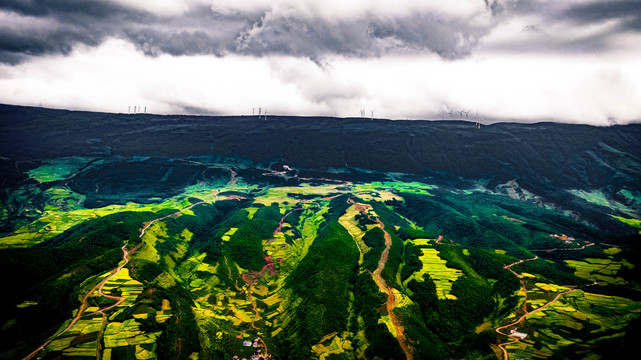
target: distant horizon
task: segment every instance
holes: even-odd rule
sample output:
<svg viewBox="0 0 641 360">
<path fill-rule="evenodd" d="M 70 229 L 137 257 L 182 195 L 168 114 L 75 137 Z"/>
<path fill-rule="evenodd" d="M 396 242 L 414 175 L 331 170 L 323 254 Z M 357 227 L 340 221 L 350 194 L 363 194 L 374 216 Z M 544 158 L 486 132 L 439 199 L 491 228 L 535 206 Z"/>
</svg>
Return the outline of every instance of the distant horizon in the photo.
<svg viewBox="0 0 641 360">
<path fill-rule="evenodd" d="M 140 115 L 159 116 L 198 117 L 231 118 L 247 118 L 256 117 L 258 121 L 258 114 L 210 114 L 188 113 L 171 113 L 137 112 L 135 113 L 87 110 L 81 109 L 47 107 L 38 105 L 22 105 L 16 104 L 0 103 L 0 106 L 19 107 L 58 111 L 81 112 L 120 115 Z M 499 124 L 516 124 L 527 125 L 548 124 L 571 125 L 584 125 L 598 127 L 605 127 L 635 125 L 641 125 L 641 120 L 634 121 L 624 124 L 602 124 L 572 123 L 550 120 L 543 120 L 530 122 L 526 122 L 514 120 L 508 120 L 492 119 L 492 121 L 485 120 L 480 124 L 483 126 L 489 126 Z M 460 122 L 473 124 L 476 122 L 472 119 L 458 118 L 447 119 L 435 118 L 422 118 L 410 119 L 390 118 L 376 117 L 372 120 L 392 121 L 396 122 L 400 121 L 433 122 Z M 341 119 L 356 119 L 371 120 L 371 117 L 351 116 L 311 115 L 281 114 L 270 114 L 266 115 L 269 118 L 283 117 L 288 118 L 314 118 Z"/>
<path fill-rule="evenodd" d="M 554 2 L 539 0 L 464 0 L 445 2 L 437 0 L 329 0 L 321 2 L 309 0 L 164 0 L 151 3 L 143 0 L 99 0 L 73 3 L 39 0 L 26 2 L 11 0 L 0 4 L 0 102 L 22 105 L 124 113 L 129 105 L 146 105 L 158 114 L 222 114 L 245 113 L 262 106 L 270 113 L 311 116 L 359 117 L 362 110 L 376 117 L 394 119 L 442 119 L 453 110 L 491 121 L 584 123 L 603 126 L 641 121 L 641 10 L 640 1 L 559 0 Z"/>
</svg>

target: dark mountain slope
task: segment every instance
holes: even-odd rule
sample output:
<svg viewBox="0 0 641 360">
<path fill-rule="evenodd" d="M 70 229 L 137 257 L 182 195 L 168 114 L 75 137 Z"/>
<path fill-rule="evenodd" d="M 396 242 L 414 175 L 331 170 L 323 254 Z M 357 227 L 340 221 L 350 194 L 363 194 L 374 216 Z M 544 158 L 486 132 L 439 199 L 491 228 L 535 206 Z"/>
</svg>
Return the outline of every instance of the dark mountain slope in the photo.
<svg viewBox="0 0 641 360">
<path fill-rule="evenodd" d="M 469 178 L 490 178 L 499 182 L 515 178 L 524 178 L 543 183 L 550 182 L 557 186 L 594 188 L 634 180 L 641 170 L 641 125 L 616 126 L 607 128 L 550 123 L 528 124 L 502 123 L 475 129 L 471 123 L 446 121 L 400 121 L 352 119 L 285 117 L 274 116 L 265 121 L 250 117 L 212 117 L 132 115 L 78 112 L 2 105 L 0 109 L 0 119 L 3 130 L 0 150 L 4 156 L 20 160 L 33 160 L 67 156 L 95 154 L 108 150 L 115 155 L 149 155 L 173 157 L 206 154 L 244 155 L 259 163 L 273 157 L 281 157 L 295 165 L 312 168 L 351 166 L 377 170 L 422 173 L 427 170 L 442 171 Z"/>
<path fill-rule="evenodd" d="M 410 173 L 434 183 L 449 184 L 461 178 L 481 183 L 489 189 L 516 179 L 519 186 L 537 195 L 559 200 L 568 189 L 602 190 L 612 196 L 622 188 L 641 192 L 641 125 L 602 127 L 549 123 L 528 124 L 500 123 L 477 129 L 470 122 L 452 121 L 409 121 L 371 120 L 359 118 L 286 117 L 272 116 L 265 120 L 247 116 L 231 117 L 134 115 L 80 112 L 0 105 L 0 155 L 12 162 L 27 161 L 19 165 L 21 169 L 37 166 L 40 160 L 76 155 L 85 156 L 122 156 L 126 158 L 142 155 L 164 158 L 189 157 L 212 154 L 225 156 L 244 157 L 258 163 L 277 161 L 325 177 L 337 177 L 325 171 L 329 168 L 353 168 Z M 170 179 L 177 188 L 204 176 L 205 169 L 182 164 Z M 157 173 L 162 177 L 162 164 L 157 164 L 158 169 L 142 169 L 148 173 Z"/>
</svg>

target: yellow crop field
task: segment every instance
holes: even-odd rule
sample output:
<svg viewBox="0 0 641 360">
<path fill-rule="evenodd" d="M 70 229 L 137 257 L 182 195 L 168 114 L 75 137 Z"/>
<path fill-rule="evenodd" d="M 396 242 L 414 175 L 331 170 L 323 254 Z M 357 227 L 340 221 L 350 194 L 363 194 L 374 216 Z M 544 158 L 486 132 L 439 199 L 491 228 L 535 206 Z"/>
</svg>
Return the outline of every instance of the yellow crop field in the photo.
<svg viewBox="0 0 641 360">
<path fill-rule="evenodd" d="M 414 273 L 408 280 L 415 279 L 421 281 L 425 273 L 429 274 L 434 281 L 439 299 L 456 299 L 456 296 L 450 294 L 453 282 L 459 277 L 463 275 L 463 272 L 457 269 L 448 268 L 445 264 L 447 262 L 438 256 L 439 252 L 435 249 L 431 248 L 421 248 L 422 255 L 419 258 L 423 265 L 422 269 Z"/>
<path fill-rule="evenodd" d="M 608 259 L 587 258 L 585 261 L 569 260 L 564 260 L 568 265 L 576 270 L 575 275 L 579 277 L 600 283 L 604 283 L 618 285 L 623 285 L 627 284 L 627 281 L 621 277 L 616 276 L 623 266 L 629 266 L 627 262 L 619 262 Z"/>
</svg>

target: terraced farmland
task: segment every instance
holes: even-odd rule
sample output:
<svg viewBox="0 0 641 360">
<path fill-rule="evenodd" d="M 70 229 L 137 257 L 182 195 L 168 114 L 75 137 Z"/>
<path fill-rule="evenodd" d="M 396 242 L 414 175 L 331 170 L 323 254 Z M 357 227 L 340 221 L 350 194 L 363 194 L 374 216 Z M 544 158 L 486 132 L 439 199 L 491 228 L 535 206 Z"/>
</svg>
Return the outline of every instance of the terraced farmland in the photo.
<svg viewBox="0 0 641 360">
<path fill-rule="evenodd" d="M 103 285 L 103 291 L 83 292 L 112 273 L 109 269 L 89 277 L 77 296 L 87 295 L 88 307 L 72 327 L 37 353 L 65 358 L 142 359 L 174 358 L 179 350 L 182 358 L 214 359 L 236 355 L 248 357 L 258 352 L 299 359 L 440 358 L 448 358 L 447 346 L 451 346 L 457 359 L 482 354 L 488 359 L 505 339 L 492 329 L 517 320 L 526 310 L 529 314 L 514 328 L 527 336 L 522 340 L 504 346 L 509 358 L 572 358 L 573 353 L 588 358 L 612 341 L 623 341 L 626 331 L 641 315 L 641 304 L 623 296 L 598 294 L 599 286 L 630 285 L 626 272 L 635 270 L 627 250 L 611 246 L 584 248 L 576 251 L 593 251 L 609 258 L 588 257 L 560 260 L 574 271 L 561 274 L 553 261 L 542 258 L 555 252 L 539 252 L 541 257 L 527 258 L 522 245 L 507 242 L 480 249 L 455 235 L 459 229 L 454 225 L 466 210 L 472 220 L 486 215 L 475 215 L 477 191 L 455 193 L 419 183 L 382 182 L 371 184 L 259 188 L 238 182 L 226 196 L 226 188 L 209 189 L 202 184 L 180 197 L 145 205 L 131 204 L 84 210 L 80 196 L 51 187 L 46 197 L 65 206 L 47 207 L 48 214 L 69 214 L 50 220 L 48 229 L 24 227 L 25 234 L 36 242 L 59 241 L 65 246 L 86 242 L 86 236 L 67 237 L 72 224 L 86 216 L 99 219 L 126 211 L 148 214 L 132 227 L 130 241 L 131 262 Z M 440 213 L 449 220 L 427 226 L 411 211 L 428 211 L 423 207 L 409 207 L 411 195 L 431 200 L 441 195 L 461 202 L 459 210 Z M 364 267 L 363 257 L 375 249 L 379 252 L 373 269 L 398 261 L 398 270 L 390 278 L 384 294 L 377 285 L 373 271 Z M 524 214 L 500 213 L 498 206 L 487 211 L 487 222 L 499 218 L 508 231 L 520 232 L 529 221 L 511 221 Z M 360 253 L 360 259 L 334 263 L 344 249 L 324 245 L 338 239 Z M 252 270 L 243 265 L 243 257 L 233 253 L 233 248 L 243 253 L 249 247 L 255 247 L 261 264 Z M 398 238 L 396 254 L 389 249 L 385 260 L 381 254 L 387 240 L 381 228 Z M 39 309 L 44 302 L 38 298 L 21 298 L 15 309 Z M 582 290 L 561 281 L 571 275 L 586 281 Z M 478 348 L 470 349 L 464 339 L 485 338 Z M 324 305 L 328 297 L 346 299 L 332 307 Z M 315 269 L 316 264 L 328 261 L 332 269 Z M 66 329 L 70 320 L 62 321 L 56 330 Z M 515 275 L 505 265 L 514 262 Z M 321 292 L 314 290 L 321 282 L 326 289 Z M 549 239 L 549 234 L 540 231 L 539 238 Z M 411 251 L 416 255 L 416 263 L 406 254 Z M 334 269 L 341 270 L 345 277 L 335 276 Z M 55 226 L 71 226 L 60 233 Z M 298 282 L 311 282 L 301 290 Z M 519 279 L 510 286 L 507 277 Z M 333 255 L 319 257 L 319 250 Z M 113 253 L 120 256 L 120 249 L 113 247 Z M 66 234 L 65 243 L 56 234 Z M 317 260 L 301 265 L 309 257 Z M 525 272 L 515 266 L 529 266 Z M 8 247 L 14 238 L 6 237 Z M 59 278 L 70 277 L 71 270 Z M 121 296 L 123 301 L 111 308 Z M 496 201 L 504 207 L 504 198 Z M 492 240 L 503 235 L 493 233 Z M 340 267 L 352 261 L 354 266 Z M 407 277 L 400 281 L 404 269 Z M 550 303 L 560 293 L 558 301 Z"/>
</svg>

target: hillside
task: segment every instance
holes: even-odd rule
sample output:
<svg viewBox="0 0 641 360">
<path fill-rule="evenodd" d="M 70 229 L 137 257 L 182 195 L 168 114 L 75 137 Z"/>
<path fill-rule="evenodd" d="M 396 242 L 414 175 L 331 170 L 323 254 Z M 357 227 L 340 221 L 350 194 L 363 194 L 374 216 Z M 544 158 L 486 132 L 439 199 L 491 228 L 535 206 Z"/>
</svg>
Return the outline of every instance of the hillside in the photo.
<svg viewBox="0 0 641 360">
<path fill-rule="evenodd" d="M 7 275 L 0 313 L 0 358 L 91 359 L 226 359 L 268 355 L 273 359 L 510 359 L 523 358 L 578 359 L 617 358 L 632 349 L 641 329 L 641 248 L 641 124 L 600 128 L 580 125 L 499 123 L 477 129 L 467 122 L 280 117 L 216 117 L 137 115 L 79 112 L 0 105 L 0 271 Z"/>
</svg>

